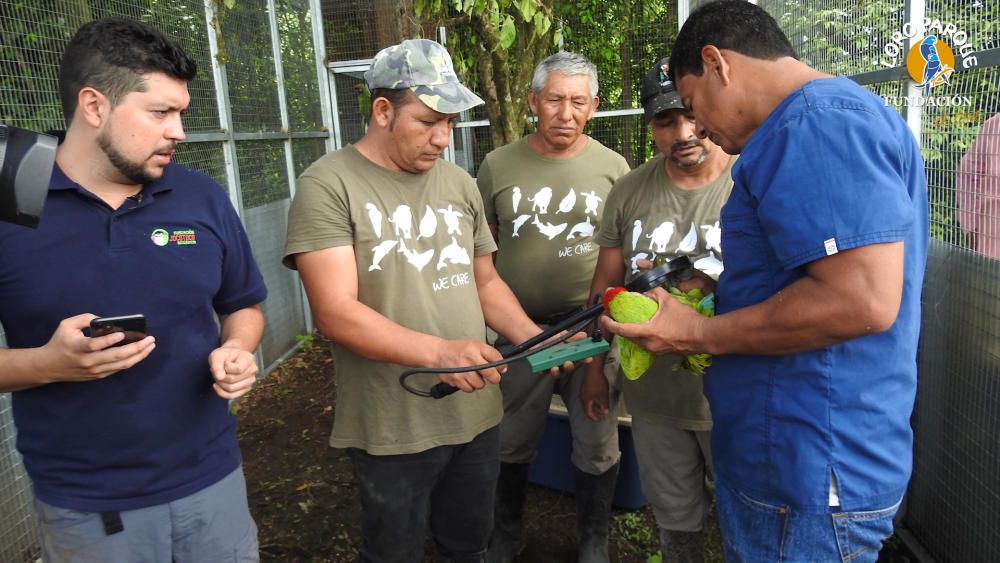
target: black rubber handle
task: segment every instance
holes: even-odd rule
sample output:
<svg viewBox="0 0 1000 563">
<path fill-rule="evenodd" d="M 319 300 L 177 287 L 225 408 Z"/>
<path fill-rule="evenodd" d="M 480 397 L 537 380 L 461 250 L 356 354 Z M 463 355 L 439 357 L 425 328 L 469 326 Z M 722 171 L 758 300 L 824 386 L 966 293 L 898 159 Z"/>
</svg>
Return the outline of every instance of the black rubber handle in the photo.
<svg viewBox="0 0 1000 563">
<path fill-rule="evenodd" d="M 437 399 L 443 398 L 456 392 L 460 389 L 444 382 L 439 382 L 432 387 L 429 392 L 432 398 Z"/>
</svg>

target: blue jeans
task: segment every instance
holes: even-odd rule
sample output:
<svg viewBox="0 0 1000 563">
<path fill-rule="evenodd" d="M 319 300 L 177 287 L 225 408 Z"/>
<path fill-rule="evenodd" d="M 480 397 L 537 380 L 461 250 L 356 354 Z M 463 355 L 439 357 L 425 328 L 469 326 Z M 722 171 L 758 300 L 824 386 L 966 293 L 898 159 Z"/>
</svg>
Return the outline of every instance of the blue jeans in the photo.
<svg viewBox="0 0 1000 563">
<path fill-rule="evenodd" d="M 806 513 L 754 499 L 716 478 L 716 500 L 726 562 L 828 562 L 832 561 L 858 563 L 876 561 L 882 541 L 893 533 L 893 518 L 900 503 L 876 510 L 855 512 L 836 512 L 836 506 L 827 514 Z"/>
<path fill-rule="evenodd" d="M 367 563 L 413 563 L 422 561 L 428 522 L 439 553 L 446 561 L 469 563 L 484 561 L 489 535 L 493 525 L 494 499 L 499 468 L 499 428 L 494 427 L 481 433 L 468 443 L 438 447 L 413 454 L 376 456 L 356 448 L 349 449 L 362 506 L 362 542 L 359 561 Z"/>
</svg>

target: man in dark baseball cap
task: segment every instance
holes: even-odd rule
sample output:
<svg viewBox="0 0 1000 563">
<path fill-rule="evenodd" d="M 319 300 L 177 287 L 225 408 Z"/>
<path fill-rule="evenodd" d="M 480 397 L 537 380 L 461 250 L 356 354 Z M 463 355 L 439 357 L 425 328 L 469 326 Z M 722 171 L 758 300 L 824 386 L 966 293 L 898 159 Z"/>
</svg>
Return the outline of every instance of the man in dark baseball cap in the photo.
<svg viewBox="0 0 1000 563">
<path fill-rule="evenodd" d="M 662 58 L 645 76 L 641 86 L 640 99 L 644 112 L 644 122 L 648 124 L 655 115 L 669 109 L 685 109 L 672 81 L 667 77 L 669 58 Z"/>
<path fill-rule="evenodd" d="M 403 391 L 398 382 L 402 366 L 444 368 L 479 365 L 501 359 L 501 353 L 484 341 L 485 323 L 516 344 L 540 333 L 494 268 L 492 254 L 496 249 L 474 181 L 465 170 L 440 158 L 449 141 L 456 114 L 484 102 L 459 82 L 444 47 L 429 40 L 408 40 L 379 52 L 364 79 L 371 90 L 371 114 L 366 134 L 356 143 L 319 159 L 301 175 L 289 217 L 284 264 L 300 271 L 318 330 L 336 344 L 338 402 L 330 446 L 349 449 L 363 511 L 359 561 L 384 563 L 423 560 L 426 530 L 430 529 L 440 557 L 452 562 L 482 561 L 492 524 L 493 502 L 499 465 L 499 423 L 503 415 L 498 368 L 439 375 L 440 380 L 463 391 L 436 402 Z M 417 384 L 429 387 L 438 381 L 431 375 Z"/>
<path fill-rule="evenodd" d="M 694 117 L 683 106 L 668 74 L 667 59 L 661 59 L 644 77 L 640 90 L 644 114 L 659 154 L 616 181 L 605 207 L 605 216 L 617 218 L 611 227 L 603 223 L 596 242 L 601 247 L 591 289 L 623 285 L 654 259 L 670 260 L 682 256 L 690 257 L 697 271 L 691 280 L 681 283 L 684 292 L 697 287 L 710 294 L 723 267 L 719 214 L 733 187 L 730 171 L 735 160 L 708 139 L 698 139 Z M 642 379 L 618 378 L 618 385 L 632 417 L 632 433 L 639 463 L 641 484 L 656 517 L 663 561 L 703 561 L 704 523 L 711 501 L 705 486 L 712 459 L 709 437 L 713 419 L 702 391 L 702 380 L 681 366 L 682 355 L 660 356 Z M 587 404 L 608 405 L 610 394 L 605 377 L 590 365 L 580 395 Z M 589 408 L 587 414 L 593 418 L 605 416 L 605 408 Z"/>
</svg>

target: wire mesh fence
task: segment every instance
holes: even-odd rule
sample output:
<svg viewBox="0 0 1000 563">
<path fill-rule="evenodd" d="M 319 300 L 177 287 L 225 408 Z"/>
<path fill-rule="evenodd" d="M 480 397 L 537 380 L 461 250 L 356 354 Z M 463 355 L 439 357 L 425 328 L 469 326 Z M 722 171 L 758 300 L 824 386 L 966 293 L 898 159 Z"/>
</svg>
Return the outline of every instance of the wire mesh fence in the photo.
<svg viewBox="0 0 1000 563">
<path fill-rule="evenodd" d="M 323 45 L 316 0 L 240 0 L 228 11 L 224 2 L 213 0 L 0 0 L 0 121 L 33 130 L 64 129 L 57 84 L 58 65 L 65 44 L 81 24 L 100 17 L 123 16 L 148 23 L 177 39 L 200 66 L 198 76 L 187 86 L 192 100 L 183 121 L 189 140 L 179 145 L 174 160 L 208 174 L 229 192 L 240 211 L 270 294 L 263 307 L 268 320 L 258 359 L 264 367 L 270 366 L 295 345 L 295 336 L 307 332 L 307 315 L 297 276 L 279 265 L 293 177 L 326 151 L 329 123 L 322 110 L 327 90 L 326 75 L 319 72 L 317 52 Z M 36 561 L 38 546 L 31 508 L 30 486 L 15 449 L 15 432 L 8 394 L 0 394 L 0 562 Z M 0 326 L 0 347 L 5 344 Z"/>
</svg>

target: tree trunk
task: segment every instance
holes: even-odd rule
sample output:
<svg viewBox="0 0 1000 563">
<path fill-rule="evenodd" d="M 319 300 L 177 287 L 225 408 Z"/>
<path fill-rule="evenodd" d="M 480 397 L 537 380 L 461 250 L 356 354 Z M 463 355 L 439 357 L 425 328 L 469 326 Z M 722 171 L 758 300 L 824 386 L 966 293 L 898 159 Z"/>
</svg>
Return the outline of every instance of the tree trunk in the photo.
<svg viewBox="0 0 1000 563">
<path fill-rule="evenodd" d="M 56 0 L 57 13 L 65 17 L 67 26 L 72 35 L 81 25 L 94 19 L 89 5 L 87 0 Z"/>
</svg>

